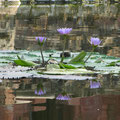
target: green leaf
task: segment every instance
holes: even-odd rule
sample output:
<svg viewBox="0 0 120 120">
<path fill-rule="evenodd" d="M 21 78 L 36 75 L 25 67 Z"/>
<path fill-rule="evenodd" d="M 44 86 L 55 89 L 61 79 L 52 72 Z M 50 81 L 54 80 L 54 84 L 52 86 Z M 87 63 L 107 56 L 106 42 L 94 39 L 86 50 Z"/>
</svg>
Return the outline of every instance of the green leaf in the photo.
<svg viewBox="0 0 120 120">
<path fill-rule="evenodd" d="M 18 54 L 17 56 L 20 61 L 21 59 L 19 55 Z"/>
<path fill-rule="evenodd" d="M 70 64 L 82 63 L 83 65 L 83 60 L 85 57 L 87 53 L 84 51 L 83 51 L 75 57 L 69 61 L 69 65 Z"/>
<path fill-rule="evenodd" d="M 17 54 L 18 60 L 14 60 L 14 63 L 18 64 L 16 65 L 25 66 L 31 66 L 29 67 L 37 65 L 39 65 L 31 61 L 22 60 Z"/>
<path fill-rule="evenodd" d="M 77 68 L 71 65 L 60 63 L 59 64 L 60 68 L 65 69 L 75 69 Z"/>
<path fill-rule="evenodd" d="M 112 66 L 116 66 L 116 62 L 113 62 L 109 63 L 107 66 L 106 64 L 107 67 Z"/>
<path fill-rule="evenodd" d="M 118 63 L 120 62 L 120 61 L 119 59 L 118 61 L 115 62 Z"/>
</svg>

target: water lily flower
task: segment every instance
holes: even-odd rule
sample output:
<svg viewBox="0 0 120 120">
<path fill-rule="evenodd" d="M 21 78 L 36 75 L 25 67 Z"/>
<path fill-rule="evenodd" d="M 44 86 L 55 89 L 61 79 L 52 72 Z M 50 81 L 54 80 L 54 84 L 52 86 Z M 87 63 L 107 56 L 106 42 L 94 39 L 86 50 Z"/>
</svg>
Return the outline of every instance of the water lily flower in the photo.
<svg viewBox="0 0 120 120">
<path fill-rule="evenodd" d="M 101 42 L 101 40 L 100 39 L 95 37 L 91 37 L 90 41 L 91 45 L 98 46 Z"/>
<path fill-rule="evenodd" d="M 100 82 L 98 81 L 90 81 L 90 88 L 100 88 L 101 86 Z"/>
<path fill-rule="evenodd" d="M 67 37 L 68 39 L 68 35 L 72 30 L 72 28 L 61 28 L 56 30 L 59 32 L 62 36 L 63 34 L 63 41 L 64 39 L 63 44 L 63 49 L 62 54 L 63 52 L 61 59 L 61 64 L 63 62 L 64 58 L 64 53 L 66 42 Z"/>
<path fill-rule="evenodd" d="M 70 96 L 66 94 L 68 93 L 64 92 L 63 93 L 58 95 L 56 98 L 58 100 L 70 100 Z"/>
<path fill-rule="evenodd" d="M 39 36 L 41 37 L 36 37 L 36 39 L 39 45 L 40 45 L 40 50 L 42 59 L 42 63 L 44 66 L 44 60 L 43 51 L 43 47 L 42 47 L 45 42 L 47 38 L 45 37 L 43 37 Z"/>
<path fill-rule="evenodd" d="M 35 94 L 38 95 L 42 95 L 46 94 L 46 91 L 42 89 L 38 89 L 40 90 L 35 90 Z"/>
<path fill-rule="evenodd" d="M 61 29 L 57 29 L 57 30 L 60 34 L 65 35 L 69 34 L 72 30 L 72 28 L 59 28 Z"/>
<path fill-rule="evenodd" d="M 84 62 L 88 62 L 86 61 L 91 57 L 92 53 L 92 51 L 93 53 L 96 48 L 101 42 L 102 41 L 98 38 L 96 37 L 91 37 L 90 41 L 89 41 L 91 45 L 94 45 L 92 46 L 93 48 L 91 52 L 87 58 Z"/>
<path fill-rule="evenodd" d="M 36 37 L 36 39 L 39 45 L 41 46 L 45 43 L 47 38 L 46 37 L 38 36 L 40 37 Z"/>
</svg>

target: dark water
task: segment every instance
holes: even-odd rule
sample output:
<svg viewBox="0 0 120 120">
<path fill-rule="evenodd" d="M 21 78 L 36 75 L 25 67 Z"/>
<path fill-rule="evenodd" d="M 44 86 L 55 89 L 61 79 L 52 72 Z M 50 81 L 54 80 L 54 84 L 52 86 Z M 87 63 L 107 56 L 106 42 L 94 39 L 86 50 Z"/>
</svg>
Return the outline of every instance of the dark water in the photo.
<svg viewBox="0 0 120 120">
<path fill-rule="evenodd" d="M 118 76 L 104 75 L 98 75 L 97 78 L 101 83 L 102 88 L 91 89 L 90 86 L 90 80 L 84 80 L 80 81 L 74 80 L 75 81 L 69 80 L 66 81 L 62 80 L 41 80 L 37 78 L 31 79 L 9 80 L 5 80 L 1 81 L 0 88 L 0 120 L 54 120 L 119 120 L 120 118 L 120 113 L 119 115 L 120 109 L 120 77 Z M 64 88 L 69 95 L 70 95 L 71 99 L 71 100 L 66 101 L 58 100 L 55 99 L 56 96 L 63 91 Z M 37 86 L 40 82 L 41 81 L 43 85 L 46 90 L 46 94 L 41 96 L 35 95 L 35 93 L 34 92 Z"/>
<path fill-rule="evenodd" d="M 35 36 L 46 36 L 48 39 L 45 45 L 45 49 L 54 49 L 61 50 L 62 48 L 61 38 L 55 29 L 62 27 L 72 27 L 73 29 L 70 35 L 69 39 L 66 44 L 66 50 L 74 51 L 78 51 L 85 50 L 89 51 L 90 47 L 88 41 L 91 36 L 95 35 L 101 38 L 103 42 L 102 43 L 100 48 L 98 48 L 98 51 L 105 54 L 120 57 L 120 8 L 118 3 L 114 4 L 107 3 L 103 4 L 95 4 L 91 4 L 71 5 L 73 4 L 65 5 L 35 5 L 37 6 L 23 5 L 17 7 L 13 4 L 14 7 L 10 7 L 10 5 L 5 6 L 3 3 L 0 9 L 0 49 L 3 50 L 23 49 L 32 50 L 38 50 L 39 48 L 35 40 Z M 91 81 L 74 81 L 50 80 L 42 80 L 47 92 L 44 96 L 37 96 L 33 93 L 36 87 L 40 80 L 38 79 L 5 80 L 0 81 L 0 120 L 120 120 L 120 76 L 104 75 L 98 75 L 96 79 L 101 81 L 101 88 L 95 89 L 90 89 L 89 85 Z M 55 97 L 62 91 L 64 87 L 68 93 L 71 97 L 71 100 L 65 101 L 56 100 Z"/>
</svg>

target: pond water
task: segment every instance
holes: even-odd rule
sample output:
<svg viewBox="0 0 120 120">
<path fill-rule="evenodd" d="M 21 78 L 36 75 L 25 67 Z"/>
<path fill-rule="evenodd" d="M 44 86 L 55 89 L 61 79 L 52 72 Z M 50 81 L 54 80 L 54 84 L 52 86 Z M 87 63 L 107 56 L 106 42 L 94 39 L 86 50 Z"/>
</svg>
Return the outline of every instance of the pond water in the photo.
<svg viewBox="0 0 120 120">
<path fill-rule="evenodd" d="M 119 115 L 120 109 L 120 87 L 119 85 L 120 81 L 120 77 L 116 76 L 112 77 L 111 75 L 106 75 L 102 76 L 98 75 L 97 79 L 101 80 L 102 86 L 101 88 L 91 89 L 89 87 L 89 80 L 80 80 L 82 81 L 76 80 L 52 80 L 44 79 L 44 80 L 36 78 L 32 79 L 25 79 L 25 78 L 17 80 L 5 80 L 1 81 L 0 86 L 0 119 L 3 120 L 40 120 L 38 119 L 45 120 L 98 120 L 96 119 L 105 120 L 119 120 L 120 118 L 120 113 Z M 41 96 L 37 95 L 36 96 L 34 92 L 36 88 L 36 87 L 40 82 L 41 80 L 46 90 L 46 94 Z M 63 100 L 56 100 L 55 98 L 58 94 L 62 92 L 63 88 L 65 88 L 67 93 L 70 95 L 71 99 L 67 101 Z"/>
<path fill-rule="evenodd" d="M 48 38 L 46 43 L 44 47 L 45 50 L 62 50 L 62 39 L 57 31 L 58 28 L 65 27 L 72 27 L 73 29 L 66 43 L 65 48 L 66 51 L 79 52 L 82 50 L 90 51 L 91 47 L 88 41 L 91 36 L 95 36 L 99 37 L 102 41 L 101 46 L 97 48 L 97 52 L 101 54 L 105 54 L 109 56 L 115 56 L 107 59 L 114 59 L 119 60 L 120 54 L 120 10 L 119 3 L 112 3 L 104 1 L 100 3 L 91 3 L 67 4 L 63 4 L 33 5 L 35 4 L 27 5 L 19 4 L 19 0 L 18 2 L 13 1 L 10 3 L 0 1 L 0 50 L 3 50 L 2 55 L 0 51 L 0 61 L 3 65 L 3 56 L 5 57 L 6 53 L 4 51 L 9 50 L 39 50 L 39 47 L 35 41 L 35 36 L 45 36 Z M 0 120 L 120 120 L 120 76 L 117 71 L 117 74 L 109 73 L 105 74 L 101 73 L 95 74 L 87 74 L 87 79 L 83 79 L 84 75 L 81 76 L 75 80 L 73 78 L 71 81 L 70 77 L 66 76 L 63 78 L 68 78 L 68 80 L 62 79 L 52 79 L 44 78 L 46 79 L 35 77 L 31 78 L 27 78 L 23 76 L 17 79 L 13 77 L 15 73 L 8 73 L 9 77 L 6 79 L 1 78 L 2 70 L 0 67 Z M 46 94 L 40 96 L 35 94 L 35 90 L 39 84 L 43 84 Z M 64 91 L 70 96 L 71 100 L 57 100 L 56 97 Z M 29 60 L 38 59 L 37 53 L 31 52 L 28 57 L 26 52 L 24 52 L 24 56 L 25 54 Z M 91 80 L 100 81 L 100 88 L 92 88 L 90 82 Z M 7 57 L 6 58 L 5 65 L 9 60 L 11 61 L 15 59 L 15 55 L 7 53 Z M 114 68 L 116 70 L 120 69 L 120 65 Z M 6 70 L 10 71 L 10 67 Z M 57 54 L 55 57 L 58 58 Z M 15 79 L 10 78 L 11 76 Z"/>
<path fill-rule="evenodd" d="M 35 36 L 46 36 L 48 39 L 46 44 L 45 45 L 45 49 L 52 49 L 61 50 L 62 48 L 62 43 L 60 39 L 61 39 L 58 32 L 57 31 L 58 28 L 65 27 L 72 27 L 73 29 L 70 35 L 70 39 L 66 42 L 66 46 L 65 48 L 66 50 L 77 51 L 85 50 L 89 51 L 90 50 L 90 46 L 88 41 L 91 36 L 99 36 L 102 41 L 101 47 L 98 50 L 99 52 L 104 53 L 108 55 L 115 56 L 120 56 L 119 52 L 120 48 L 119 43 L 120 45 L 120 15 L 119 10 L 120 12 L 119 4 L 117 3 L 112 4 L 108 3 L 100 4 L 97 3 L 93 4 L 81 3 L 83 4 L 72 4 L 62 5 L 58 4 L 42 5 L 25 5 L 21 4 L 20 6 L 15 6 L 13 1 L 12 5 L 8 4 L 7 7 L 3 4 L 0 9 L 1 18 L 0 22 L 1 30 L 1 41 L 5 41 L 1 43 L 0 49 L 20 49 L 33 50 L 37 50 L 40 48 L 39 47 L 35 41 Z"/>
</svg>

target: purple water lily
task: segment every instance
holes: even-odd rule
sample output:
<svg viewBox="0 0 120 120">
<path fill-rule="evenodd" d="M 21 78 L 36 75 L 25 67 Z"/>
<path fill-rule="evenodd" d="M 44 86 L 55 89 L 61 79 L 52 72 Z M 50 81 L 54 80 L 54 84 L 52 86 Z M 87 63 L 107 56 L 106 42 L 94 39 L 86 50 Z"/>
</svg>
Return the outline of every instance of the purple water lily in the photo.
<svg viewBox="0 0 120 120">
<path fill-rule="evenodd" d="M 70 100 L 70 99 L 69 95 L 65 94 L 66 95 L 60 94 L 55 98 L 58 100 Z"/>
<path fill-rule="evenodd" d="M 100 88 L 101 86 L 100 82 L 98 81 L 90 81 L 90 88 Z"/>
<path fill-rule="evenodd" d="M 72 30 L 72 28 L 61 28 L 56 30 L 59 32 L 62 36 L 63 34 L 63 49 L 62 53 L 61 62 L 62 63 L 64 59 L 64 53 L 66 42 L 67 37 L 68 39 L 68 35 Z"/>
<path fill-rule="evenodd" d="M 101 40 L 99 38 L 91 37 L 90 42 L 92 45 L 97 46 L 101 43 Z"/>
<path fill-rule="evenodd" d="M 91 56 L 93 52 L 94 52 L 96 48 L 101 42 L 101 40 L 99 38 L 95 37 L 91 37 L 90 41 L 90 45 L 91 44 L 93 48 L 91 52 L 87 58 L 84 62 L 88 62 L 87 61 Z"/>
<path fill-rule="evenodd" d="M 69 34 L 72 30 L 72 28 L 59 28 L 61 29 L 57 29 L 57 30 L 60 34 L 65 35 Z"/>
<path fill-rule="evenodd" d="M 43 52 L 43 46 L 47 38 L 45 37 L 43 37 L 39 36 L 41 37 L 36 37 L 36 39 L 37 41 L 40 46 L 40 50 L 42 59 L 42 64 L 44 67 L 44 58 L 42 50 Z"/>
<path fill-rule="evenodd" d="M 48 38 L 40 36 L 38 37 L 36 37 L 36 39 L 38 43 L 38 44 L 42 46 L 46 40 Z"/>
<path fill-rule="evenodd" d="M 38 95 L 42 95 L 46 94 L 46 91 L 42 89 L 38 90 L 40 91 L 35 90 L 35 94 Z"/>
</svg>

